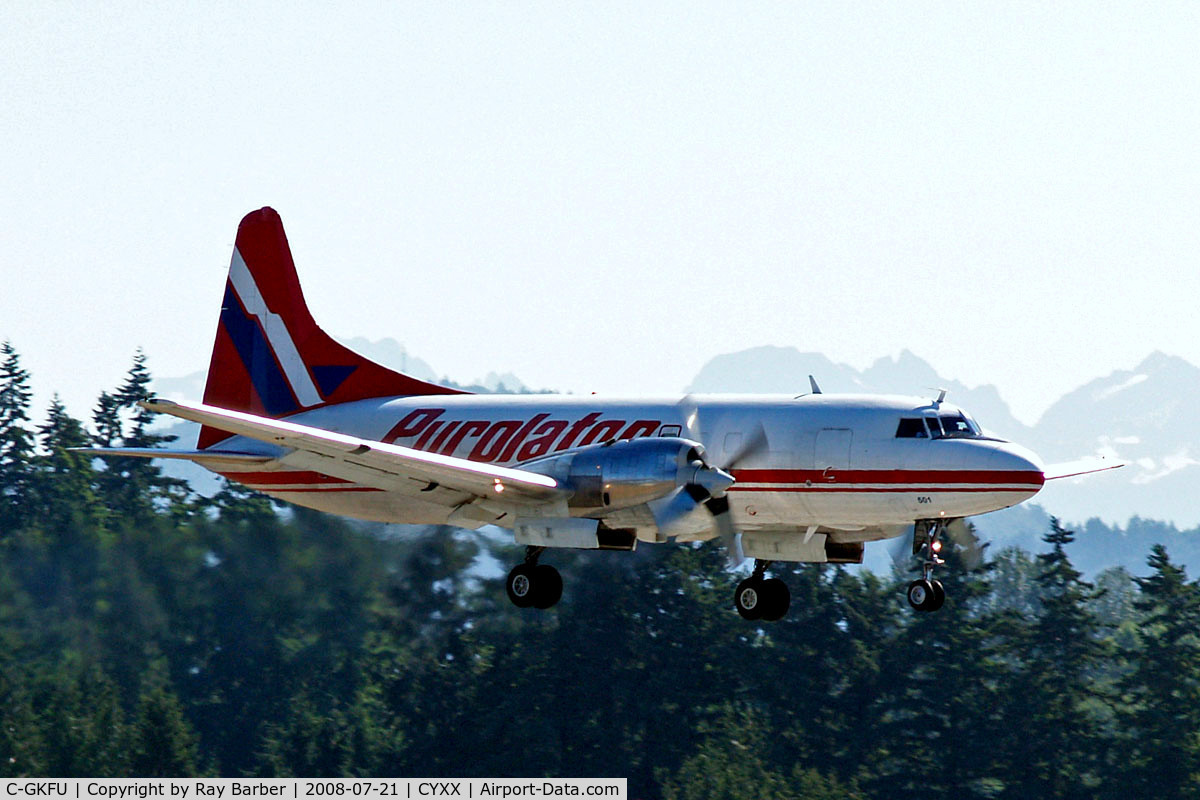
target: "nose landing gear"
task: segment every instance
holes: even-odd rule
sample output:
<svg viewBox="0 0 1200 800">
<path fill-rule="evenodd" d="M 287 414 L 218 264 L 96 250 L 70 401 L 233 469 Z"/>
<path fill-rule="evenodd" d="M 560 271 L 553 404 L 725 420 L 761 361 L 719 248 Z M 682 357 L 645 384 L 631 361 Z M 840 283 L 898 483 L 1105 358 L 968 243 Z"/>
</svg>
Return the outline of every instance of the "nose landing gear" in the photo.
<svg viewBox="0 0 1200 800">
<path fill-rule="evenodd" d="M 907 592 L 908 603 L 917 611 L 930 612 L 940 609 L 945 602 L 945 591 L 941 582 L 932 577 L 934 568 L 945 561 L 938 555 L 941 549 L 940 535 L 945 532 L 948 524 L 945 520 L 937 520 L 918 522 L 914 531 L 913 554 L 917 556 L 923 549 L 926 553 L 922 569 L 923 577 L 910 583 Z"/>
<path fill-rule="evenodd" d="M 525 562 L 516 566 L 508 573 L 506 581 L 506 592 L 511 602 L 516 606 L 521 608 L 532 607 L 545 610 L 556 604 L 561 597 L 563 586 L 561 575 L 553 566 L 537 564 L 538 558 L 545 547 L 529 546 L 526 550 Z"/>
</svg>

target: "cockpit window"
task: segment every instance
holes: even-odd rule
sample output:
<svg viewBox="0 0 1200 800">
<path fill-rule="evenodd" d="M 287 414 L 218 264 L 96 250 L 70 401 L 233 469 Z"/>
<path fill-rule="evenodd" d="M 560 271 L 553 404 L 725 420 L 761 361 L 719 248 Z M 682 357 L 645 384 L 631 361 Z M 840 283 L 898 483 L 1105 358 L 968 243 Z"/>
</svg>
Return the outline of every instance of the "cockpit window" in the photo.
<svg viewBox="0 0 1200 800">
<path fill-rule="evenodd" d="M 934 415 L 921 418 L 901 418 L 896 433 L 896 438 L 975 438 L 982 435 L 981 429 L 971 418 L 961 413 Z"/>
<path fill-rule="evenodd" d="M 973 438 L 980 435 L 979 429 L 964 414 L 945 414 L 938 416 L 943 430 L 943 436 L 947 438 Z"/>
<path fill-rule="evenodd" d="M 938 439 L 943 438 L 944 434 L 938 417 L 934 416 L 929 416 L 925 418 L 925 420 L 928 426 L 931 438 Z"/>
</svg>

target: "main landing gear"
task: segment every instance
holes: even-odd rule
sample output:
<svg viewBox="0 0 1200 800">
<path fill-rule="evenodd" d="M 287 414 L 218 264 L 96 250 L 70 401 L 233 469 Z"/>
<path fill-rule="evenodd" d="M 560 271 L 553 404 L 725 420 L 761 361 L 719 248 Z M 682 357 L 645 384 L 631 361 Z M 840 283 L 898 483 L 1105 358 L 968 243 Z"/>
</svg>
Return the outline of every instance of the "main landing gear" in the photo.
<svg viewBox="0 0 1200 800">
<path fill-rule="evenodd" d="M 744 619 L 753 620 L 776 621 L 783 617 L 790 606 L 790 593 L 786 584 L 778 578 L 765 578 L 764 574 L 771 562 L 757 559 L 752 575 L 739 583 L 734 596 L 734 603 L 738 612 Z"/>
<path fill-rule="evenodd" d="M 907 590 L 907 600 L 916 611 L 931 612 L 940 609 L 945 601 L 945 590 L 940 581 L 932 578 L 934 568 L 945 562 L 938 555 L 941 549 L 940 535 L 947 529 L 947 522 L 942 519 L 917 523 L 914 533 L 913 550 L 915 556 L 924 550 L 926 555 L 922 570 L 922 578 L 910 583 Z"/>
<path fill-rule="evenodd" d="M 538 558 L 545 547 L 529 546 L 526 550 L 525 561 L 511 569 L 506 580 L 506 592 L 511 602 L 519 608 L 534 607 L 540 609 L 547 609 L 555 605 L 561 597 L 563 586 L 561 575 L 553 566 L 537 564 Z"/>
</svg>

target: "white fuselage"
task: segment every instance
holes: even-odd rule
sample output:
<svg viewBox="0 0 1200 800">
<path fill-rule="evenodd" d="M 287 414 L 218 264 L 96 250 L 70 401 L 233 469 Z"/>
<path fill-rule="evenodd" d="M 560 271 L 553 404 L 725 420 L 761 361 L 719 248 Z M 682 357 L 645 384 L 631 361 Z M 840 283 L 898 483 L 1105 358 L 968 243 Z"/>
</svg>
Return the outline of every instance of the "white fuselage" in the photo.
<svg viewBox="0 0 1200 800">
<path fill-rule="evenodd" d="M 701 396 L 657 401 L 557 395 L 425 396 L 367 400 L 327 406 L 288 417 L 293 422 L 351 435 L 508 467 L 605 441 L 641 437 L 688 436 L 697 429 L 683 418 L 690 410 L 697 412 L 708 463 L 724 465 L 761 426 L 767 443 L 730 468 L 736 483 L 729 489 L 730 509 L 739 531 L 793 531 L 820 527 L 844 542 L 892 537 L 916 520 L 966 517 L 1012 506 L 1037 494 L 1043 483 L 1043 466 L 1034 454 L 1018 445 L 985 436 L 958 407 L 904 397 L 816 394 L 800 396 Z M 269 464 L 221 474 L 289 502 L 353 517 L 397 523 L 441 524 L 452 520 L 447 509 L 410 494 L 378 490 L 280 464 Z M 263 444 L 235 437 L 219 446 L 263 452 Z M 707 538 L 708 525 L 700 525 L 694 535 L 677 538 Z"/>
</svg>

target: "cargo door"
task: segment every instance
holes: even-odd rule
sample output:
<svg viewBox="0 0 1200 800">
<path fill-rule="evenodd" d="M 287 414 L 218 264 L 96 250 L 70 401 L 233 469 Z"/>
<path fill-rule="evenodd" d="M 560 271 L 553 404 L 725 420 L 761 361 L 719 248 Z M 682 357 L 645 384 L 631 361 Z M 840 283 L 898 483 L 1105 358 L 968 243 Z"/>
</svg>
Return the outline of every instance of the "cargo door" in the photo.
<svg viewBox="0 0 1200 800">
<path fill-rule="evenodd" d="M 853 430 L 848 428 L 824 428 L 818 434 L 815 442 L 813 463 L 814 469 L 822 473 L 822 478 L 827 480 L 831 479 L 836 480 L 837 472 L 849 469 L 850 465 Z"/>
<path fill-rule="evenodd" d="M 821 524 L 832 524 L 855 519 L 857 510 L 856 505 L 863 499 L 853 493 L 839 491 L 840 485 L 850 477 L 844 474 L 850 468 L 853 431 L 847 428 L 827 428 L 819 431 L 814 443 L 813 462 L 814 469 L 810 490 L 806 494 L 807 504 L 816 521 Z"/>
</svg>

